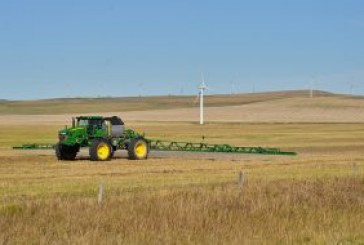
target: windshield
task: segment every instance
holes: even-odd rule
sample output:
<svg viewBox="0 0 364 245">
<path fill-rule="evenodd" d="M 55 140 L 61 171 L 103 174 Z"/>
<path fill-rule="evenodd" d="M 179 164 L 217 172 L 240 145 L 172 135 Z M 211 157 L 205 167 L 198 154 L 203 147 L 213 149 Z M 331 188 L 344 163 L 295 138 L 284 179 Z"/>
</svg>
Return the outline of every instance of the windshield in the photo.
<svg viewBox="0 0 364 245">
<path fill-rule="evenodd" d="M 78 121 L 78 126 L 88 126 L 89 125 L 88 120 L 84 120 L 82 119 Z"/>
<path fill-rule="evenodd" d="M 103 126 L 103 121 L 101 120 L 97 120 L 83 119 L 79 119 L 78 121 L 78 125 L 76 126 L 80 127 L 84 127 L 88 129 L 88 130 L 97 129 L 101 129 Z"/>
</svg>

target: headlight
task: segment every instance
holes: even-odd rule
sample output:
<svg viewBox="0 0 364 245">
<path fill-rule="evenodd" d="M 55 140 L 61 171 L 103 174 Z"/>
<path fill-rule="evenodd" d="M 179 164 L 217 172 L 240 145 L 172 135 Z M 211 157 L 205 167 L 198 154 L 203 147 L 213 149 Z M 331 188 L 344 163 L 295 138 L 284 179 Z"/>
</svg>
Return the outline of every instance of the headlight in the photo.
<svg viewBox="0 0 364 245">
<path fill-rule="evenodd" d="M 65 134 L 59 134 L 59 140 L 62 141 L 66 140 L 68 136 Z"/>
</svg>

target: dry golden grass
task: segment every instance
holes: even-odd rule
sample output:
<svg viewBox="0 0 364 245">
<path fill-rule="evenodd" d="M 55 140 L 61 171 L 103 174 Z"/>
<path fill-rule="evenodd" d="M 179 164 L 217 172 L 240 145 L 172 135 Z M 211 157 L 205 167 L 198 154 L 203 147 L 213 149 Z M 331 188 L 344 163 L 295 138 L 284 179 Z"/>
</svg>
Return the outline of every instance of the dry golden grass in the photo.
<svg viewBox="0 0 364 245">
<path fill-rule="evenodd" d="M 252 181 L 247 183 L 241 193 L 236 186 L 225 184 L 202 187 L 187 187 L 166 192 L 133 192 L 121 195 L 107 196 L 102 208 L 99 208 L 94 198 L 66 197 L 56 197 L 49 199 L 21 199 L 16 203 L 7 204 L 0 212 L 0 241 L 4 243 L 38 243 L 47 244 L 52 243 L 91 244 L 128 244 L 132 243 L 145 244 L 183 244 L 187 243 L 210 244 L 275 244 L 309 243 L 318 244 L 358 244 L 364 242 L 363 207 L 364 184 L 362 180 L 351 178 L 305 181 Z"/>
<path fill-rule="evenodd" d="M 183 155 L 175 154 L 157 155 L 146 161 L 134 162 L 120 156 L 107 163 L 90 162 L 85 156 L 74 162 L 58 162 L 50 151 L 11 151 L 10 145 L 31 142 L 55 142 L 57 126 L 42 122 L 42 126 L 30 125 L 4 125 L 0 129 L 0 243 L 73 243 L 77 244 L 92 243 L 96 244 L 125 243 L 159 244 L 163 243 L 244 244 L 276 243 L 280 244 L 305 243 L 364 243 L 364 175 L 362 150 L 364 146 L 364 126 L 360 124 L 265 124 L 213 123 L 202 127 L 193 123 L 153 122 L 127 122 L 130 127 L 143 131 L 152 138 L 200 141 L 203 134 L 210 143 L 228 143 L 233 145 L 268 146 L 298 151 L 298 157 L 210 155 L 193 154 Z M 97 203 L 98 186 L 101 182 L 105 185 L 104 205 L 100 209 Z M 242 192 L 238 187 L 237 176 L 240 171 L 244 172 L 245 180 Z"/>
</svg>

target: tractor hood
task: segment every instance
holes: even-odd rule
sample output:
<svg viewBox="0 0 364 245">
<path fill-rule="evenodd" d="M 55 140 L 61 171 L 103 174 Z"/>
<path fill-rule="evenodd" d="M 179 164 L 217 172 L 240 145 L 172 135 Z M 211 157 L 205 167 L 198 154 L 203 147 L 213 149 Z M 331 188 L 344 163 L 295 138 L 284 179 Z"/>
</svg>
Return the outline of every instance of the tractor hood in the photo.
<svg viewBox="0 0 364 245">
<path fill-rule="evenodd" d="M 84 127 L 79 127 L 69 128 L 65 127 L 64 129 L 59 130 L 58 135 L 59 141 L 63 143 L 63 144 L 72 145 L 81 143 L 81 141 L 85 138 L 86 132 L 86 128 Z"/>
</svg>

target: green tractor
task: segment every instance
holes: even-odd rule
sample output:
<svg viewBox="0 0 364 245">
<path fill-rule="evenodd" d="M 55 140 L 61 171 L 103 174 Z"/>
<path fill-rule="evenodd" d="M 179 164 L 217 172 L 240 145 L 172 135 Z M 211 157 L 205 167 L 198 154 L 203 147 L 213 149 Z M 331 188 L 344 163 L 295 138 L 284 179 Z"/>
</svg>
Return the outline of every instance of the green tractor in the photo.
<svg viewBox="0 0 364 245">
<path fill-rule="evenodd" d="M 147 159 L 150 147 L 148 141 L 141 135 L 130 129 L 124 129 L 124 122 L 117 116 L 108 117 L 96 116 L 81 116 L 72 119 L 72 125 L 71 129 L 66 127 L 58 132 L 59 141 L 55 146 L 55 150 L 58 160 L 74 160 L 81 147 L 88 147 L 89 151 L 90 159 L 94 161 L 106 161 L 112 158 L 116 150 L 127 150 L 129 159 L 134 160 L 140 160 Z"/>
</svg>

